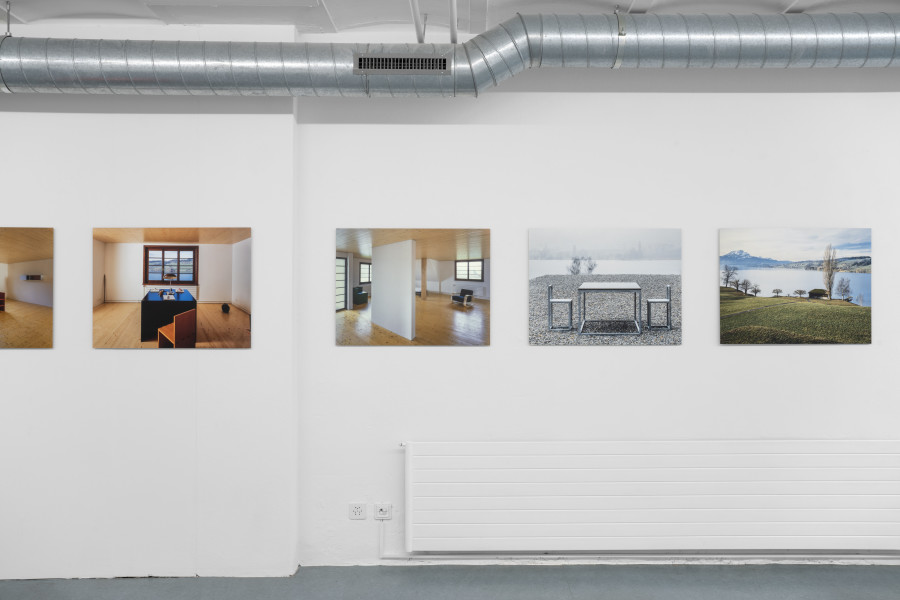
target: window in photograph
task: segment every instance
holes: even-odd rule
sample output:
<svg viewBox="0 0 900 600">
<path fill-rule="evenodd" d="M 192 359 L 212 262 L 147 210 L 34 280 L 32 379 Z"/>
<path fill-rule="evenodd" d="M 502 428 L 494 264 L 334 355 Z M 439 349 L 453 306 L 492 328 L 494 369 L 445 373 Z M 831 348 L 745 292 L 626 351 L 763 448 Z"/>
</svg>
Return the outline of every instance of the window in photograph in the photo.
<svg viewBox="0 0 900 600">
<path fill-rule="evenodd" d="M 347 258 L 336 257 L 336 286 L 335 290 L 336 308 L 336 312 L 347 308 L 346 302 L 347 290 Z"/>
<path fill-rule="evenodd" d="M 359 263 L 359 284 L 371 284 L 371 263 Z"/>
<path fill-rule="evenodd" d="M 144 285 L 167 284 L 198 285 L 198 246 L 144 246 Z"/>
<path fill-rule="evenodd" d="M 484 281 L 483 272 L 483 260 L 479 259 L 480 260 L 458 260 L 455 262 L 456 268 L 456 274 L 455 279 L 458 281 Z"/>
</svg>

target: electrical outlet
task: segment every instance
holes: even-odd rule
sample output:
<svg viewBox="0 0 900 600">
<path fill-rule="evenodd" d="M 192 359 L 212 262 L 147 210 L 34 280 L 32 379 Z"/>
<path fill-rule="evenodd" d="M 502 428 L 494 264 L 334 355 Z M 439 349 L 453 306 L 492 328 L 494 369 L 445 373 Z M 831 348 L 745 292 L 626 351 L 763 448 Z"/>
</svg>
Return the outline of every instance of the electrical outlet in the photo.
<svg viewBox="0 0 900 600">
<path fill-rule="evenodd" d="M 349 519 L 354 520 L 364 520 L 367 518 L 366 513 L 366 503 L 349 503 Z"/>
<path fill-rule="evenodd" d="M 392 505 L 389 503 L 383 503 L 381 504 L 375 504 L 375 508 L 374 517 L 375 520 L 388 520 L 392 519 Z"/>
</svg>

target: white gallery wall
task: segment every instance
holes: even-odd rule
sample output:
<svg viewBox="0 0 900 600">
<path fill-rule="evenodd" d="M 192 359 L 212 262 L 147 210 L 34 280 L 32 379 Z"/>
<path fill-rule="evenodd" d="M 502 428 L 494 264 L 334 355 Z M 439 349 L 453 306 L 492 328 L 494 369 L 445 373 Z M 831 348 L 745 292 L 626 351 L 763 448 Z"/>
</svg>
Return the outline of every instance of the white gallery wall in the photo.
<svg viewBox="0 0 900 600">
<path fill-rule="evenodd" d="M 0 292 L 6 293 L 8 290 L 7 285 L 8 269 L 8 265 L 5 263 L 0 263 Z"/>
<path fill-rule="evenodd" d="M 335 227 L 483 227 L 491 229 L 491 346 L 479 348 L 335 347 L 329 294 L 306 295 L 297 319 L 299 434 L 299 551 L 301 565 L 397 563 L 379 560 L 378 522 L 348 520 L 347 502 L 393 502 L 394 519 L 385 523 L 387 554 L 403 552 L 403 441 L 536 440 L 896 440 L 900 412 L 893 379 L 900 341 L 900 320 L 891 317 L 900 282 L 890 271 L 900 252 L 895 167 L 900 120 L 891 118 L 900 97 L 900 73 L 852 74 L 817 72 L 532 72 L 476 99 L 300 99 L 295 136 L 295 269 L 304 291 L 312 281 L 330 282 Z M 602 227 L 675 227 L 683 230 L 683 345 L 676 347 L 528 347 L 528 228 Z M 871 346 L 773 347 L 719 347 L 718 342 L 718 231 L 719 227 L 873 227 L 873 342 Z M 447 175 L 433 177 L 435 155 L 442 157 Z M 453 372 L 468 365 L 466 382 L 454 382 Z"/>
<path fill-rule="evenodd" d="M 36 260 L 9 264 L 7 278 L 8 293 L 11 299 L 34 304 L 51 307 L 53 306 L 53 277 L 54 263 L 53 259 Z M 43 279 L 28 281 L 21 278 L 25 275 L 43 275 Z"/>
<path fill-rule="evenodd" d="M 11 151 L 4 158 L 3 225 L 55 227 L 54 294 L 54 349 L 2 352 L 3 368 L 4 392 L 0 410 L 0 578 L 231 575 L 289 575 L 296 567 L 296 398 L 292 393 L 292 344 L 285 332 L 292 324 L 292 121 L 289 102 L 222 98 L 56 97 L 0 96 L 0 136 Z M 92 305 L 99 295 L 90 272 L 97 258 L 91 239 L 93 227 L 228 227 L 237 225 L 253 228 L 255 306 L 252 349 L 187 351 L 97 350 L 91 349 Z M 143 27 L 114 24 L 104 27 L 20 26 L 16 35 L 148 39 L 290 40 L 294 35 L 289 27 Z M 230 265 L 232 248 L 222 246 Z"/>
<path fill-rule="evenodd" d="M 403 456 L 399 443 L 406 440 L 896 440 L 900 412 L 893 381 L 900 327 L 889 306 L 900 285 L 888 272 L 900 249 L 894 175 L 900 120 L 890 118 L 900 97 L 899 73 L 821 72 L 531 73 L 477 99 L 436 100 L 319 98 L 297 100 L 295 114 L 268 99 L 0 96 L 0 134 L 7 148 L 2 193 L 23 201 L 4 203 L 3 226 L 55 227 L 54 350 L 3 352 L 3 370 L 22 375 L 6 380 L 0 415 L 0 578 L 172 575 L 288 575 L 299 565 L 380 563 L 377 522 L 348 520 L 348 502 L 392 502 L 395 518 L 385 524 L 387 553 L 402 550 Z M 91 310 L 99 291 L 88 270 L 98 262 L 92 227 L 236 226 L 253 228 L 254 348 L 240 351 L 189 350 L 175 353 L 91 349 Z M 335 232 L 336 227 L 491 228 L 491 346 L 475 348 L 336 347 L 331 301 Z M 560 348 L 527 346 L 527 229 L 592 225 L 683 228 L 684 345 L 660 348 Z M 860 347 L 718 347 L 718 227 L 781 225 L 874 228 L 873 345 Z M 18 35 L 150 39 L 291 40 L 290 28 L 146 27 L 114 25 L 19 27 Z M 433 177 L 435 156 L 446 162 L 449 176 Z M 460 365 L 472 366 L 463 384 L 451 376 Z M 147 378 L 164 373 L 165 390 Z M 247 258 L 232 248 L 232 264 Z"/>
</svg>

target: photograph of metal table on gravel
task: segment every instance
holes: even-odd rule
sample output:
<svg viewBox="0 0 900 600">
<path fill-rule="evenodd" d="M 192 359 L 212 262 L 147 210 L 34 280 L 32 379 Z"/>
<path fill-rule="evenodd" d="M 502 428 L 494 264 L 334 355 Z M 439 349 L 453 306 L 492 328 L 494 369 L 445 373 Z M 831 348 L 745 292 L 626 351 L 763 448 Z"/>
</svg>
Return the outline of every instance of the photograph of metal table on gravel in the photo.
<svg viewBox="0 0 900 600">
<path fill-rule="evenodd" d="M 534 229 L 529 231 L 529 344 L 537 345 L 677 345 L 681 343 L 681 232 L 677 229 Z"/>
</svg>

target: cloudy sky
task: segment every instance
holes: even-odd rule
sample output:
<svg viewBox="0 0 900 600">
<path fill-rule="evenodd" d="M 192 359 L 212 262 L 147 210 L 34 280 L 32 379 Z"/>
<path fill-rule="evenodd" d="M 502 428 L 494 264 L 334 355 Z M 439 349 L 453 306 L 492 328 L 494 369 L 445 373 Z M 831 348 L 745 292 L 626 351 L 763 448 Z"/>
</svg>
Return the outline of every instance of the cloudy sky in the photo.
<svg viewBox="0 0 900 600">
<path fill-rule="evenodd" d="M 788 261 L 819 260 L 823 257 L 826 245 L 830 243 L 836 249 L 838 257 L 861 256 L 871 256 L 871 229 L 865 228 L 839 229 L 840 228 L 826 229 L 804 228 L 800 229 L 778 228 L 767 229 L 761 228 L 721 229 L 719 237 L 720 241 L 720 256 L 733 251 L 742 250 L 754 256 Z"/>
<path fill-rule="evenodd" d="M 596 229 L 576 229 L 562 228 L 560 229 L 529 229 L 529 259 L 568 259 L 574 256 L 589 256 L 596 260 L 681 260 L 681 229 L 636 229 L 618 228 Z"/>
</svg>

